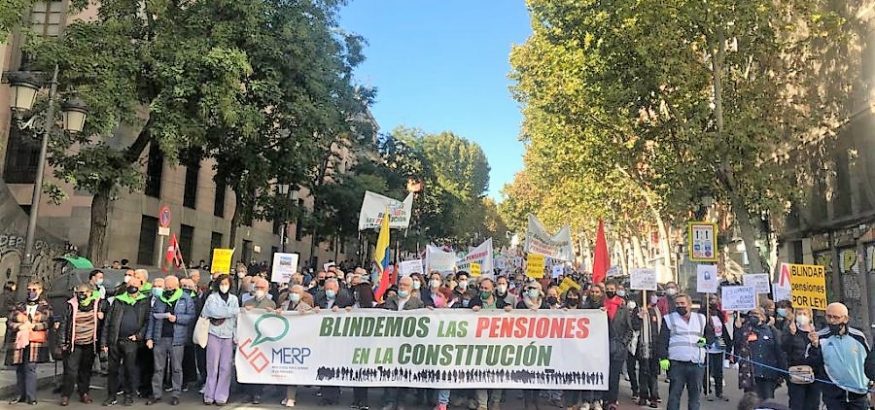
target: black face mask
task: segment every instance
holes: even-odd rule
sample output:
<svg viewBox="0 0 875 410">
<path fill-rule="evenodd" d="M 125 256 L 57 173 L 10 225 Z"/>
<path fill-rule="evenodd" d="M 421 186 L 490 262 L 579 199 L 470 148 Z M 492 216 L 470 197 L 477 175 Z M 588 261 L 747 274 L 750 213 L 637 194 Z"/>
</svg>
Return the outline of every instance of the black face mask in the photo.
<svg viewBox="0 0 875 410">
<path fill-rule="evenodd" d="M 168 299 L 173 296 L 173 294 L 177 291 L 175 290 L 164 290 L 163 293 L 164 298 Z"/>
<path fill-rule="evenodd" d="M 688 312 L 688 308 L 686 307 L 676 307 L 676 312 L 680 315 L 685 317 Z"/>
<path fill-rule="evenodd" d="M 577 298 L 570 298 L 566 299 L 566 304 L 570 306 L 578 306 L 579 302 L 579 299 Z"/>
<path fill-rule="evenodd" d="M 127 289 L 126 289 L 129 294 L 136 294 L 139 290 L 139 288 L 135 286 L 128 286 Z"/>
<path fill-rule="evenodd" d="M 78 294 L 77 292 L 76 296 L 78 301 L 81 302 L 87 299 L 89 295 L 83 294 Z"/>
<path fill-rule="evenodd" d="M 546 300 L 547 304 L 551 305 L 555 305 L 558 301 L 556 297 L 550 296 L 546 298 Z"/>
<path fill-rule="evenodd" d="M 749 316 L 748 321 L 749 322 L 751 326 L 755 327 L 759 326 L 760 322 L 760 318 L 757 316 Z"/>
<path fill-rule="evenodd" d="M 612 291 L 606 291 L 605 293 L 608 298 L 613 298 L 616 294 L 616 292 Z"/>
<path fill-rule="evenodd" d="M 840 334 L 845 325 L 843 324 L 829 324 L 828 326 L 830 330 L 831 333 L 836 334 Z"/>
<path fill-rule="evenodd" d="M 320 279 L 316 281 L 319 287 L 324 287 L 326 280 L 324 279 Z"/>
</svg>

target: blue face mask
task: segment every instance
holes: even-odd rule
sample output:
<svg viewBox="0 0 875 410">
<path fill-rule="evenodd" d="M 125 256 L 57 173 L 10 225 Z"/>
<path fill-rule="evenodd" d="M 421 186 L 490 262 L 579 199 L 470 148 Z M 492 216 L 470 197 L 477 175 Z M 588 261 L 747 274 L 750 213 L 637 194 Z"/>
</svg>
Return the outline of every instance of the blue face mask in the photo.
<svg viewBox="0 0 875 410">
<path fill-rule="evenodd" d="M 409 292 L 405 290 L 399 290 L 398 293 L 398 297 L 402 299 L 406 299 L 409 295 Z"/>
<path fill-rule="evenodd" d="M 160 297 L 161 296 L 163 292 L 163 288 L 159 288 L 153 287 L 151 291 L 152 295 L 156 297 Z"/>
<path fill-rule="evenodd" d="M 777 314 L 778 316 L 783 318 L 787 317 L 787 312 L 786 308 L 778 308 L 777 310 Z"/>
<path fill-rule="evenodd" d="M 328 299 L 334 299 L 336 296 L 336 292 L 333 290 L 326 290 L 325 294 Z"/>
</svg>

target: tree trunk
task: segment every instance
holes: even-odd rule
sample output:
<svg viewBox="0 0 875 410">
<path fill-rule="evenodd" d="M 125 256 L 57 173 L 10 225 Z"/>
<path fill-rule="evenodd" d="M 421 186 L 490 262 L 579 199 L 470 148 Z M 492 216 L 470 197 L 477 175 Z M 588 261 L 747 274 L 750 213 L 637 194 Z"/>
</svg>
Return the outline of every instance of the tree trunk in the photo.
<svg viewBox="0 0 875 410">
<path fill-rule="evenodd" d="M 749 273 L 765 273 L 760 256 L 756 241 L 758 226 L 757 222 L 743 204 L 733 204 L 733 211 L 740 229 L 742 239 L 745 245 L 745 250 L 748 258 L 750 269 Z"/>
<path fill-rule="evenodd" d="M 618 238 L 615 243 L 618 249 L 620 266 L 623 275 L 628 275 L 629 272 L 627 264 L 626 255 L 626 245 L 624 239 Z"/>
<path fill-rule="evenodd" d="M 234 211 L 230 222 L 229 239 L 229 247 L 233 249 L 236 248 L 236 242 L 238 227 L 240 224 L 240 220 L 242 216 L 241 207 L 237 198 L 237 194 L 235 189 L 234 191 Z"/>
<path fill-rule="evenodd" d="M 653 211 L 656 221 L 658 230 L 660 253 L 662 254 L 663 262 L 665 268 L 671 270 L 672 266 L 671 258 L 672 250 L 670 245 L 668 232 L 665 224 L 659 212 L 654 209 Z"/>
<path fill-rule="evenodd" d="M 635 258 L 635 262 L 636 268 L 642 268 L 647 266 L 646 260 L 641 244 L 640 238 L 636 235 L 633 234 L 631 238 L 633 250 Z"/>
<path fill-rule="evenodd" d="M 91 217 L 88 244 L 88 258 L 96 265 L 102 264 L 106 256 L 104 251 L 108 220 L 109 209 L 111 202 L 112 184 L 102 184 L 93 196 L 91 210 Z"/>
</svg>

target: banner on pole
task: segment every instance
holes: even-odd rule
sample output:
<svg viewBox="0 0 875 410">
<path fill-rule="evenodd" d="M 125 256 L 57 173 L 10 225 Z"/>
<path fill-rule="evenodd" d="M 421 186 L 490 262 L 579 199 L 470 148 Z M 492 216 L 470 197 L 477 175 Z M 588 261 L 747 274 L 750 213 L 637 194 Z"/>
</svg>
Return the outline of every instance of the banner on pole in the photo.
<svg viewBox="0 0 875 410">
<path fill-rule="evenodd" d="M 450 251 L 445 251 L 441 248 L 436 246 L 427 245 L 426 250 L 426 258 L 425 263 L 427 272 L 431 272 L 436 271 L 442 273 L 454 272 L 456 266 L 456 255 Z"/>
<path fill-rule="evenodd" d="M 529 213 L 528 218 L 528 226 L 524 246 L 524 251 L 530 254 L 535 253 L 550 257 L 564 261 L 574 261 L 570 231 L 570 227 L 567 225 L 563 227 L 554 235 L 549 235 L 542 223 L 533 215 Z"/>
<path fill-rule="evenodd" d="M 411 193 L 405 198 L 403 202 L 372 192 L 366 190 L 360 213 L 358 230 L 375 229 L 379 228 L 384 214 L 388 208 L 390 222 L 389 223 L 391 229 L 407 229 L 409 225 L 413 201 L 413 194 Z"/>
<path fill-rule="evenodd" d="M 655 269 L 633 269 L 630 273 L 630 289 L 637 290 L 657 291 L 657 277 Z"/>
<path fill-rule="evenodd" d="M 409 276 L 414 273 L 423 273 L 423 267 L 421 258 L 416 260 L 404 261 L 403 260 L 400 264 L 399 270 L 402 277 L 405 276 Z"/>
<path fill-rule="evenodd" d="M 276 252 L 273 257 L 271 278 L 271 282 L 280 283 L 288 283 L 292 275 L 296 274 L 299 257 L 299 255 L 295 253 L 284 253 Z"/>
<path fill-rule="evenodd" d="M 715 265 L 697 264 L 697 292 L 702 293 L 717 293 L 719 283 L 717 275 L 717 266 Z"/>
<path fill-rule="evenodd" d="M 235 357 L 238 382 L 258 384 L 374 387 L 402 385 L 409 388 L 449 389 L 463 385 L 467 388 L 607 390 L 609 362 L 607 315 L 601 310 L 500 311 L 437 310 L 391 311 L 372 309 L 335 314 L 325 311 L 318 313 L 284 312 L 280 314 L 257 309 L 240 313 L 237 323 L 238 348 Z"/>
<path fill-rule="evenodd" d="M 490 278 L 494 276 L 493 263 L 493 242 L 491 237 L 477 247 L 473 248 L 460 260 L 456 264 L 459 270 L 462 270 L 471 273 L 472 265 L 476 263 L 478 264 L 483 275 Z"/>
<path fill-rule="evenodd" d="M 722 293 L 721 298 L 722 306 L 724 310 L 738 311 L 745 312 L 756 308 L 756 301 L 757 297 L 756 290 L 753 286 L 725 286 L 721 288 Z"/>
<path fill-rule="evenodd" d="M 782 264 L 782 271 L 788 268 L 790 280 L 792 304 L 794 308 L 806 307 L 815 310 L 826 310 L 828 303 L 826 294 L 825 275 L 825 267 L 818 265 Z"/>
<path fill-rule="evenodd" d="M 764 273 L 758 273 L 754 274 L 746 274 L 742 275 L 743 283 L 746 286 L 753 286 L 758 294 L 766 294 L 770 293 L 770 279 L 768 274 Z"/>
<path fill-rule="evenodd" d="M 211 266 L 211 273 L 223 273 L 228 274 L 232 272 L 230 272 L 232 261 L 232 257 L 234 250 L 232 249 L 215 248 L 213 251 L 213 256 Z"/>
<path fill-rule="evenodd" d="M 690 222 L 688 225 L 688 238 L 689 260 L 696 262 L 717 262 L 718 258 L 717 251 L 717 225 L 713 223 L 699 222 Z"/>
</svg>

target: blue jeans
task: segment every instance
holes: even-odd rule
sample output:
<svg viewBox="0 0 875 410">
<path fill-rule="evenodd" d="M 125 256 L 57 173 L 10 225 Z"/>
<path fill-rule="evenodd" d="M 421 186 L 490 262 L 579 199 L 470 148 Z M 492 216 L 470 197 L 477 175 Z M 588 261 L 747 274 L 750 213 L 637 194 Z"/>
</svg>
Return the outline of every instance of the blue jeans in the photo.
<svg viewBox="0 0 875 410">
<path fill-rule="evenodd" d="M 688 362 L 671 361 L 668 372 L 668 376 L 670 380 L 669 395 L 667 403 L 667 410 L 680 410 L 681 397 L 685 388 L 688 393 L 688 410 L 699 410 L 700 406 L 700 395 L 702 387 L 702 382 L 704 370 L 704 365 L 696 364 Z"/>
<path fill-rule="evenodd" d="M 449 403 L 450 395 L 450 390 L 448 389 L 441 389 L 437 391 L 438 403 L 440 406 L 441 404 L 445 405 Z"/>
</svg>

